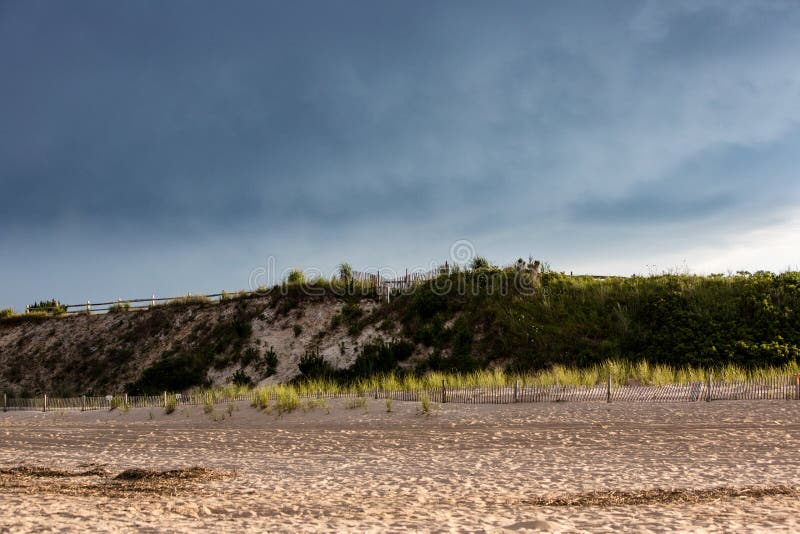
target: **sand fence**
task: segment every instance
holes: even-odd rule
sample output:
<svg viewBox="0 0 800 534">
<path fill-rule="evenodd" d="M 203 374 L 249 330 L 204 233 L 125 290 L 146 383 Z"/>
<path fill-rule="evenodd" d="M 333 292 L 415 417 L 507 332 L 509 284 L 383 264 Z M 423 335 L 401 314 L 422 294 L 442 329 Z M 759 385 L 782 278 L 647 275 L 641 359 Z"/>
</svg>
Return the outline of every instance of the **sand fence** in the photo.
<svg viewBox="0 0 800 534">
<path fill-rule="evenodd" d="M 590 386 L 580 385 L 525 385 L 517 382 L 509 386 L 485 387 L 440 387 L 410 390 L 382 390 L 337 392 L 333 393 L 321 391 L 301 398 L 323 398 L 327 399 L 368 397 L 411 402 L 424 401 L 446 403 L 481 404 L 537 403 L 546 402 L 687 402 L 733 400 L 800 400 L 800 375 L 788 375 L 770 378 L 735 381 L 713 381 L 710 376 L 708 381 L 657 386 L 647 385 L 615 385 L 610 382 Z M 278 392 L 253 390 L 236 394 L 230 394 L 222 390 L 196 393 L 175 393 L 165 392 L 159 395 L 141 396 L 115 395 L 60 398 L 48 396 L 17 398 L 2 395 L 2 410 L 46 411 L 116 409 L 194 406 L 256 400 L 257 396 L 269 395 L 270 400 L 277 400 Z"/>
</svg>

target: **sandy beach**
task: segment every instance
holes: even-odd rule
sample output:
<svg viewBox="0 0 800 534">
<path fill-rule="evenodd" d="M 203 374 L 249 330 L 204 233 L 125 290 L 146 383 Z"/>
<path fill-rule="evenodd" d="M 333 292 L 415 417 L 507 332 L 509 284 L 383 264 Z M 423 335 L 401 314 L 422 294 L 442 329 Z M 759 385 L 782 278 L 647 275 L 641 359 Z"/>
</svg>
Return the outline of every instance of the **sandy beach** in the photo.
<svg viewBox="0 0 800 534">
<path fill-rule="evenodd" d="M 348 408 L 345 401 L 280 416 L 264 413 L 245 404 L 217 406 L 209 415 L 201 407 L 181 408 L 169 416 L 160 409 L 56 413 L 0 412 L 0 531 L 242 531 L 462 531 L 485 532 L 540 531 L 788 531 L 800 528 L 798 508 L 800 461 L 800 402 L 782 401 L 643 404 L 564 403 L 485 406 L 449 404 L 436 406 L 431 416 L 420 415 L 418 403 L 394 402 L 389 414 L 383 401 L 369 400 L 366 408 Z M 154 472 L 201 467 L 207 475 L 130 482 L 116 477 L 127 470 L 142 469 Z"/>
</svg>

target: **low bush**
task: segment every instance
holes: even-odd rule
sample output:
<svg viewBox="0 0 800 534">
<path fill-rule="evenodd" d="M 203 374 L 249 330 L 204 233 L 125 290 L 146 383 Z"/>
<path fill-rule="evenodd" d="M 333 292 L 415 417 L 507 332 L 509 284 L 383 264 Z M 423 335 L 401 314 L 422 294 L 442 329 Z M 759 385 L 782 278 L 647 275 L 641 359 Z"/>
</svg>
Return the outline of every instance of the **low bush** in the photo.
<svg viewBox="0 0 800 534">
<path fill-rule="evenodd" d="M 177 405 L 177 401 L 176 396 L 172 395 L 167 397 L 165 405 L 165 413 L 169 415 L 175 412 Z"/>
<path fill-rule="evenodd" d="M 183 297 L 179 297 L 168 301 L 163 305 L 168 306 L 176 306 L 199 305 L 204 305 L 213 304 L 213 302 L 207 297 L 203 295 L 188 295 Z"/>
<path fill-rule="evenodd" d="M 240 362 L 243 368 L 253 363 L 257 363 L 259 359 L 259 354 L 258 350 L 254 347 L 249 347 L 243 351 L 240 358 Z"/>
<path fill-rule="evenodd" d="M 122 301 L 111 305 L 108 310 L 108 313 L 116 313 L 125 312 L 129 311 L 131 307 L 130 302 Z"/>
<path fill-rule="evenodd" d="M 207 385 L 208 381 L 206 373 L 213 360 L 213 356 L 206 352 L 201 353 L 179 352 L 178 353 L 166 354 L 159 360 L 145 370 L 137 381 L 128 385 L 126 389 L 129 394 L 136 395 L 152 395 L 164 391 L 183 391 L 193 387 Z"/>
<path fill-rule="evenodd" d="M 413 354 L 414 346 L 409 342 L 398 340 L 388 342 L 379 339 L 365 343 L 355 361 L 350 368 L 340 374 L 345 378 L 353 379 L 388 373 L 396 368 L 398 363 L 405 361 Z"/>
<path fill-rule="evenodd" d="M 252 386 L 253 380 L 245 373 L 243 369 L 239 368 L 241 369 L 236 370 L 232 376 L 231 381 L 234 385 L 242 387 Z"/>
<path fill-rule="evenodd" d="M 66 306 L 55 299 L 40 301 L 35 302 L 28 307 L 29 312 L 36 313 L 42 313 L 48 315 L 60 315 L 65 314 L 67 310 Z"/>
<path fill-rule="evenodd" d="M 306 279 L 305 275 L 303 271 L 298 269 L 294 269 L 288 274 L 287 279 L 287 284 L 301 284 L 305 283 Z"/>
<path fill-rule="evenodd" d="M 272 346 L 266 350 L 263 356 L 259 358 L 255 365 L 256 369 L 261 373 L 261 376 L 265 378 L 274 375 L 277 371 L 278 357 Z"/>
<path fill-rule="evenodd" d="M 301 375 L 301 379 L 308 380 L 331 378 L 336 375 L 336 370 L 317 352 L 311 351 L 307 351 L 300 359 L 298 365 Z"/>
</svg>

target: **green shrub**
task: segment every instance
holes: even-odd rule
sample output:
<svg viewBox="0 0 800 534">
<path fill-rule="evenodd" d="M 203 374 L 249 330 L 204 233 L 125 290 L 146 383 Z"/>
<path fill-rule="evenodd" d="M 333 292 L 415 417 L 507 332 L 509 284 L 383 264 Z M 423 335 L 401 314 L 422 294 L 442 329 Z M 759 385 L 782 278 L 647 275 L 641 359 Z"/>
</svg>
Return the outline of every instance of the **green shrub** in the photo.
<svg viewBox="0 0 800 534">
<path fill-rule="evenodd" d="M 299 337 L 303 330 L 302 326 L 300 324 L 297 324 L 293 325 L 293 333 L 295 337 Z"/>
<path fill-rule="evenodd" d="M 65 314 L 67 310 L 65 305 L 61 304 L 58 300 L 52 299 L 51 300 L 39 301 L 35 302 L 29 306 L 28 311 L 34 313 L 42 313 L 48 315 L 60 315 Z"/>
<path fill-rule="evenodd" d="M 292 284 L 303 284 L 306 282 L 306 278 L 304 272 L 298 269 L 290 271 L 287 278 L 287 283 Z"/>
<path fill-rule="evenodd" d="M 252 379 L 240 368 L 234 372 L 231 380 L 234 385 L 242 387 L 251 386 L 253 383 Z"/>
<path fill-rule="evenodd" d="M 256 369 L 260 372 L 262 377 L 268 377 L 274 375 L 277 371 L 278 357 L 272 346 L 264 353 L 263 357 L 258 360 L 256 364 Z"/>
<path fill-rule="evenodd" d="M 130 302 L 122 301 L 111 305 L 108 310 L 109 313 L 116 313 L 129 311 L 131 307 Z"/>
<path fill-rule="evenodd" d="M 241 366 L 245 367 L 253 363 L 257 363 L 259 359 L 259 354 L 258 350 L 254 347 L 249 347 L 242 352 L 240 360 Z"/>
<path fill-rule="evenodd" d="M 352 281 L 353 277 L 353 271 L 351 266 L 349 263 L 343 262 L 338 267 L 340 281 L 341 280 L 344 282 L 348 282 Z"/>
<path fill-rule="evenodd" d="M 342 316 L 347 323 L 351 324 L 361 318 L 363 314 L 363 310 L 360 308 L 359 303 L 351 302 L 344 305 L 341 311 Z"/>
<path fill-rule="evenodd" d="M 204 295 L 194 295 L 188 294 L 188 295 L 170 300 L 163 304 L 166 306 L 177 306 L 200 305 L 205 305 L 212 304 L 212 302 L 209 298 Z"/>
<path fill-rule="evenodd" d="M 414 346 L 409 342 L 398 340 L 388 342 L 378 339 L 364 344 L 355 361 L 347 371 L 346 376 L 352 379 L 380 374 L 385 374 L 395 369 L 399 362 L 405 361 L 413 354 Z"/>
<path fill-rule="evenodd" d="M 128 385 L 126 389 L 130 395 L 152 395 L 164 391 L 182 391 L 207 384 L 207 371 L 213 360 L 213 356 L 206 352 L 196 353 L 182 352 L 172 354 L 168 353 L 145 370 L 137 381 Z"/>
<path fill-rule="evenodd" d="M 15 314 L 12 308 L 6 308 L 4 309 L 0 309 L 0 319 L 4 319 L 13 317 Z"/>
<path fill-rule="evenodd" d="M 298 365 L 302 378 L 308 380 L 329 378 L 333 377 L 336 373 L 335 369 L 318 352 L 308 351 L 301 357 Z"/>
<path fill-rule="evenodd" d="M 176 410 L 177 404 L 177 399 L 173 394 L 167 397 L 165 405 L 165 414 L 172 414 Z"/>
<path fill-rule="evenodd" d="M 471 262 L 470 266 L 472 270 L 477 270 L 486 269 L 490 268 L 490 262 L 485 258 L 480 256 L 476 256 Z"/>
<path fill-rule="evenodd" d="M 358 322 L 355 322 L 348 327 L 348 335 L 353 336 L 351 337 L 356 337 L 360 334 L 363 329 L 364 325 Z"/>
</svg>

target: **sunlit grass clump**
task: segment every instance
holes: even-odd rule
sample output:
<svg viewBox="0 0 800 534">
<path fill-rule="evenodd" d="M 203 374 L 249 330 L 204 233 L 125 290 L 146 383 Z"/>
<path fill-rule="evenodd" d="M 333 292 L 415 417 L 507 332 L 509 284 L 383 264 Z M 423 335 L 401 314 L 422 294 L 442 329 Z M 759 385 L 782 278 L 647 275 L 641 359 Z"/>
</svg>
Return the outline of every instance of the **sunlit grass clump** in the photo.
<svg viewBox="0 0 800 534">
<path fill-rule="evenodd" d="M 545 370 L 529 373 L 511 373 L 496 369 L 462 373 L 430 372 L 422 375 L 389 373 L 342 383 L 326 379 L 319 379 L 257 388 L 253 393 L 253 406 L 267 410 L 274 399 L 279 413 L 292 411 L 297 408 L 296 399 L 341 395 L 356 395 L 357 399 L 364 399 L 373 392 L 400 391 L 428 391 L 442 388 L 461 388 L 470 387 L 485 388 L 518 386 L 593 386 L 607 383 L 610 375 L 613 386 L 644 385 L 657 386 L 703 382 L 711 375 L 715 381 L 725 381 L 766 380 L 800 374 L 800 366 L 796 361 L 780 367 L 749 369 L 731 364 L 711 370 L 691 367 L 679 368 L 644 361 L 634 362 L 607 360 L 601 364 L 581 369 L 555 365 Z M 359 404 L 352 407 L 364 407 Z"/>
</svg>

